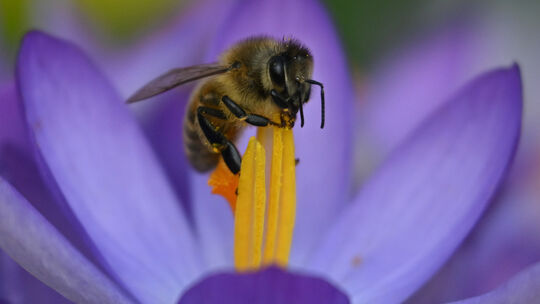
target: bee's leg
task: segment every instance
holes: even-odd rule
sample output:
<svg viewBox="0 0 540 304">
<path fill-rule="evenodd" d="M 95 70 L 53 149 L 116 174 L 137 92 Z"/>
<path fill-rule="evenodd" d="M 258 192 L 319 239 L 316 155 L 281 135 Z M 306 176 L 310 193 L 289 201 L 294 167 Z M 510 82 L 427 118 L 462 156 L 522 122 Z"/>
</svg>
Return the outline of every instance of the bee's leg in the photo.
<svg viewBox="0 0 540 304">
<path fill-rule="evenodd" d="M 199 106 L 197 110 L 198 112 L 199 113 L 217 118 L 222 120 L 226 120 L 227 118 L 226 116 L 221 110 L 209 107 L 203 106 Z"/>
<path fill-rule="evenodd" d="M 212 146 L 222 153 L 221 154 L 226 164 L 232 173 L 236 174 L 240 171 L 241 161 L 241 156 L 234 144 L 222 134 L 216 130 L 209 120 L 205 117 L 206 115 L 222 119 L 226 119 L 226 117 L 221 110 L 205 107 L 199 107 L 197 110 L 197 115 L 199 124 L 203 133 Z"/>
<path fill-rule="evenodd" d="M 249 114 L 244 111 L 240 106 L 227 96 L 223 96 L 221 100 L 226 106 L 233 115 L 239 119 L 244 121 L 252 125 L 262 127 L 270 125 L 281 126 L 281 124 L 273 122 L 268 118 L 255 114 Z"/>
</svg>

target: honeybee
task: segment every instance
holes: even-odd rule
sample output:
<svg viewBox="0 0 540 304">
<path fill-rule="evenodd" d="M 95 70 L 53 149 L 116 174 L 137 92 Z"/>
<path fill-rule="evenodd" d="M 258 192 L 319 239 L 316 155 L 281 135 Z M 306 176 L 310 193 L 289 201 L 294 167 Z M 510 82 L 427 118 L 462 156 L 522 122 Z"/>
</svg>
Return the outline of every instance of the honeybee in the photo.
<svg viewBox="0 0 540 304">
<path fill-rule="evenodd" d="M 241 163 L 241 156 L 233 142 L 238 138 L 242 130 L 249 124 L 258 127 L 275 126 L 285 128 L 292 128 L 300 111 L 301 127 L 304 123 L 303 104 L 309 100 L 312 85 L 320 85 L 321 99 L 321 128 L 324 128 L 324 91 L 323 84 L 311 79 L 313 68 L 313 58 L 309 50 L 298 41 L 291 39 L 278 40 L 268 37 L 260 36 L 246 39 L 236 44 L 222 54 L 218 63 L 198 65 L 182 68 L 173 69 L 148 83 L 127 100 L 128 104 L 139 101 L 159 94 L 186 83 L 204 78 L 191 95 L 183 126 L 184 148 L 190 162 L 195 169 L 202 172 L 215 168 L 221 155 L 231 172 L 235 174 L 239 172 Z"/>
</svg>

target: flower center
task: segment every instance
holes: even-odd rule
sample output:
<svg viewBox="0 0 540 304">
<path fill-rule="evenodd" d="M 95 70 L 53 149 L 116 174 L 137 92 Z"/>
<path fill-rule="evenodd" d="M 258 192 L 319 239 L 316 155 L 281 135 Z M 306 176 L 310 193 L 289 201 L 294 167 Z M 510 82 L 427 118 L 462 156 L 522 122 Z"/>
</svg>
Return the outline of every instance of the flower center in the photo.
<svg viewBox="0 0 540 304">
<path fill-rule="evenodd" d="M 256 138 L 252 137 L 243 156 L 239 179 L 231 173 L 226 174 L 226 167 L 222 162 L 209 179 L 209 183 L 213 188 L 212 192 L 222 195 L 228 200 L 235 215 L 234 240 L 234 250 L 235 266 L 238 272 L 257 270 L 262 266 L 274 264 L 284 267 L 287 265 L 291 246 L 295 219 L 296 199 L 294 144 L 292 129 L 272 128 L 260 128 Z M 268 196 L 266 189 L 266 151 L 272 151 L 267 155 L 271 159 Z"/>
</svg>

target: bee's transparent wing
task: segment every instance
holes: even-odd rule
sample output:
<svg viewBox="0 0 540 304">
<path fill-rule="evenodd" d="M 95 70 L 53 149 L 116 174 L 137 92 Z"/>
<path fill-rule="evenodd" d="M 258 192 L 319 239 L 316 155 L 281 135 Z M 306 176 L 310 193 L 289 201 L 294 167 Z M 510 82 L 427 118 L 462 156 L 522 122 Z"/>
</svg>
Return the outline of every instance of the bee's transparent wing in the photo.
<svg viewBox="0 0 540 304">
<path fill-rule="evenodd" d="M 210 64 L 205 64 L 173 69 L 151 81 L 140 89 L 127 100 L 127 103 L 131 103 L 149 98 L 169 90 L 173 88 L 188 82 L 197 80 L 202 78 L 224 73 L 227 72 L 236 67 L 236 65 L 226 66 L 215 63 Z"/>
</svg>

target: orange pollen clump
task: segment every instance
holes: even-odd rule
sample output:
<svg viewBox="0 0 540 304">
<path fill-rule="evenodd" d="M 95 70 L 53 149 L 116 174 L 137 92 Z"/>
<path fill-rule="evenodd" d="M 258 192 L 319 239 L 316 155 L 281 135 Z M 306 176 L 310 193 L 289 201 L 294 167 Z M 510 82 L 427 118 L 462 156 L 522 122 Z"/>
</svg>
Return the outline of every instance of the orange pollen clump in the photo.
<svg viewBox="0 0 540 304">
<path fill-rule="evenodd" d="M 237 192 L 239 181 L 239 174 L 234 174 L 230 171 L 225 163 L 221 157 L 220 160 L 214 172 L 210 176 L 208 181 L 208 185 L 212 187 L 211 193 L 223 196 L 228 202 L 234 214 L 236 207 L 237 196 Z"/>
</svg>

